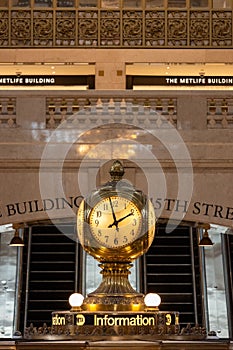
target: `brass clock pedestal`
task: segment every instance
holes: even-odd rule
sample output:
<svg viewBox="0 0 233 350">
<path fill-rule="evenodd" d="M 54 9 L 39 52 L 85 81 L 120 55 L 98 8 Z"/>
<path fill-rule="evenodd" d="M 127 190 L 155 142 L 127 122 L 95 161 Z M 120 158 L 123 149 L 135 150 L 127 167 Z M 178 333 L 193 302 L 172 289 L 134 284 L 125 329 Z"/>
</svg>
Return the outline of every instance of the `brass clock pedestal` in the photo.
<svg viewBox="0 0 233 350">
<path fill-rule="evenodd" d="M 132 311 L 132 312 L 145 310 L 144 299 L 144 295 L 135 291 L 130 284 L 128 279 L 129 271 L 132 265 L 126 262 L 121 263 L 113 262 L 103 262 L 100 266 L 102 269 L 101 273 L 103 277 L 100 285 L 94 292 L 90 293 L 83 303 L 82 308 L 83 310 L 94 311 Z"/>
</svg>

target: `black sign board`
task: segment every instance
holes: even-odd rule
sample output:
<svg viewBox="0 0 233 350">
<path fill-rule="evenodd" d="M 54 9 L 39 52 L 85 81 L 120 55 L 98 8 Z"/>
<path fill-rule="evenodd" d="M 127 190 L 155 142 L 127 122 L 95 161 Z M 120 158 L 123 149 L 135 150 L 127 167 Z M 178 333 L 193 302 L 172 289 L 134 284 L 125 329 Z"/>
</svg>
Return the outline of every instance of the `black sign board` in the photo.
<svg viewBox="0 0 233 350">
<path fill-rule="evenodd" d="M 88 86 L 89 89 L 95 89 L 95 76 L 93 75 L 36 75 L 0 75 L 0 86 L 57 86 Z"/>
<path fill-rule="evenodd" d="M 134 76 L 128 75 L 126 78 L 126 88 L 131 89 L 135 86 L 180 86 L 233 86 L 233 77 L 229 76 L 206 76 L 202 75 L 196 76 Z"/>
</svg>

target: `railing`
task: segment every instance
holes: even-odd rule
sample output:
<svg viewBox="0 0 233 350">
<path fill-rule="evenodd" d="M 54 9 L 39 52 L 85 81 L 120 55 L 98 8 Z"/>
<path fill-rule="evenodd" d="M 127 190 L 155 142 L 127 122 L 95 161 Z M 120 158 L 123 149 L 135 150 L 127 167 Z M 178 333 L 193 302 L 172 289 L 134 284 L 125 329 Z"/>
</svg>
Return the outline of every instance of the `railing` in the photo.
<svg viewBox="0 0 233 350">
<path fill-rule="evenodd" d="M 75 123 L 78 119 L 78 127 L 81 128 L 87 126 L 113 123 L 130 124 L 139 127 L 139 126 L 159 128 L 164 127 L 169 122 L 176 127 L 177 118 L 176 111 L 176 99 L 170 98 L 153 98 L 136 100 L 134 104 L 132 103 L 132 99 L 115 99 L 111 98 L 108 100 L 99 98 L 98 100 L 90 98 L 85 101 L 84 99 L 72 98 L 63 98 L 55 97 L 46 99 L 46 128 L 54 128 L 62 124 L 62 128 L 71 126 L 75 128 Z M 74 120 L 71 116 L 75 114 L 78 116 Z"/>
<path fill-rule="evenodd" d="M 0 128 L 5 127 L 15 127 L 16 125 L 16 97 L 11 98 L 7 97 L 0 97 Z"/>
<path fill-rule="evenodd" d="M 201 92 L 195 91 L 171 91 L 167 92 L 163 91 L 113 91 L 99 92 L 92 90 L 79 92 L 77 91 L 43 91 L 38 92 L 34 91 L 30 91 L 30 99 L 27 91 L 19 91 L 16 93 L 13 91 L 2 91 L 0 94 L 0 129 L 5 128 L 24 128 L 24 121 L 28 119 L 27 128 L 37 128 L 36 125 L 41 129 L 54 129 L 58 127 L 67 128 L 75 127 L 81 129 L 92 125 L 96 126 L 111 123 L 119 123 L 130 124 L 136 127 L 144 127 L 154 129 L 167 127 L 169 124 L 176 128 L 180 129 L 184 126 L 196 124 L 194 128 L 207 129 L 233 129 L 233 93 L 226 92 L 212 91 Z M 78 125 L 74 123 L 78 121 Z"/>
<path fill-rule="evenodd" d="M 161 9 L 156 10 L 146 9 L 132 9 L 70 8 L 66 9 L 56 8 L 41 9 L 17 8 L 0 9 L 0 42 L 1 48 L 18 47 L 57 47 L 79 47 L 118 48 L 122 47 L 161 48 L 187 47 L 196 48 L 209 48 L 224 47 L 231 48 L 233 44 L 232 15 L 232 9 L 218 10 L 189 9 L 177 10 Z"/>
<path fill-rule="evenodd" d="M 222 128 L 224 129 L 233 128 L 233 99 L 231 98 L 225 98 L 223 99 L 219 98 L 216 98 L 212 99 L 207 99 L 208 108 L 207 123 L 209 129 L 217 129 Z"/>
</svg>

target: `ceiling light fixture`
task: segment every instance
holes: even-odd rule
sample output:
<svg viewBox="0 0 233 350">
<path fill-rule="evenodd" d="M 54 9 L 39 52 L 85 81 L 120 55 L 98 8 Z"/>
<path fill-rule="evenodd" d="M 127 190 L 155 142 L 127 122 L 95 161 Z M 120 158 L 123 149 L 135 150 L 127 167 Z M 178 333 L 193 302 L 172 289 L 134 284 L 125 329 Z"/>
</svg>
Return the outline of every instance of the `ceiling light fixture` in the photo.
<svg viewBox="0 0 233 350">
<path fill-rule="evenodd" d="M 209 224 L 205 224 L 200 227 L 204 229 L 204 231 L 203 235 L 199 243 L 199 247 L 212 247 L 213 245 L 213 243 L 208 234 L 208 230 L 210 229 L 210 225 Z"/>
<path fill-rule="evenodd" d="M 13 229 L 15 229 L 15 233 L 13 238 L 11 240 L 9 244 L 9 246 L 13 246 L 20 247 L 24 246 L 24 243 L 22 239 L 19 235 L 19 229 L 23 227 L 19 224 L 13 224 Z"/>
</svg>

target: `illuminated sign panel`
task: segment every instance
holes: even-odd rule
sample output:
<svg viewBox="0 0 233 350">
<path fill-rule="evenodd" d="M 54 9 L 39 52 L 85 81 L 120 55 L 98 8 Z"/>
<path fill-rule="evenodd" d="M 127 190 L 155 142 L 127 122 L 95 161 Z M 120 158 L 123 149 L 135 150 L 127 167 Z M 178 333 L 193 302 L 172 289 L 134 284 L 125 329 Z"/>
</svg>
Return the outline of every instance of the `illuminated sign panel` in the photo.
<svg viewBox="0 0 233 350">
<path fill-rule="evenodd" d="M 179 318 L 178 313 L 171 312 L 141 313 L 126 313 L 119 313 L 115 314 L 109 313 L 89 313 L 85 312 L 75 313 L 58 313 L 54 312 L 52 315 L 52 326 L 63 326 L 72 324 L 78 326 L 82 326 L 86 325 L 93 326 L 106 326 L 110 327 L 123 326 L 137 326 L 141 327 L 150 326 L 152 327 L 157 325 L 159 321 L 163 320 L 163 323 L 169 326 L 172 324 L 179 324 Z"/>
</svg>

